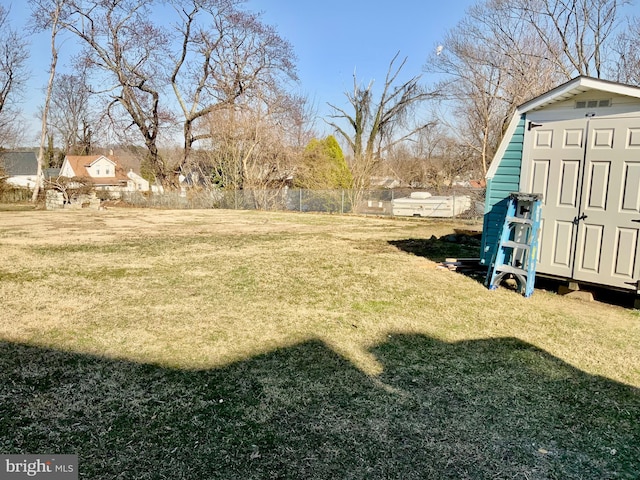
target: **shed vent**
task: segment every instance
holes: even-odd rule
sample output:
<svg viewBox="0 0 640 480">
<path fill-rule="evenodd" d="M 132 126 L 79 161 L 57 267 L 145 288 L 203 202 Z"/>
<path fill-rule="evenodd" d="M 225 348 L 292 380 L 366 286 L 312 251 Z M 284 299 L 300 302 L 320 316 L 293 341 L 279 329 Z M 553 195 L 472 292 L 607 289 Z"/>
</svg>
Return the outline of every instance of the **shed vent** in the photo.
<svg viewBox="0 0 640 480">
<path fill-rule="evenodd" d="M 611 99 L 605 99 L 603 100 L 592 100 L 580 101 L 576 101 L 575 108 L 579 109 L 586 108 L 607 107 L 611 107 Z"/>
</svg>

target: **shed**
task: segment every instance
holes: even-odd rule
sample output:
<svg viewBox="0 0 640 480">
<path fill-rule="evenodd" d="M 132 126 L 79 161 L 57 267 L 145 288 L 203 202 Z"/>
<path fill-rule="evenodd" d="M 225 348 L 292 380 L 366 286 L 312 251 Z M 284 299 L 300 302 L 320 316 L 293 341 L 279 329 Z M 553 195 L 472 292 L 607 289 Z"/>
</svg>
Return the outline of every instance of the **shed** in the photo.
<svg viewBox="0 0 640 480">
<path fill-rule="evenodd" d="M 543 194 L 541 231 L 537 273 L 564 279 L 621 289 L 638 291 L 640 276 L 639 248 L 640 210 L 640 88 L 581 75 L 519 106 L 516 110 L 488 171 L 481 262 L 488 265 L 491 260 L 504 217 L 509 194 L 516 191 Z"/>
</svg>

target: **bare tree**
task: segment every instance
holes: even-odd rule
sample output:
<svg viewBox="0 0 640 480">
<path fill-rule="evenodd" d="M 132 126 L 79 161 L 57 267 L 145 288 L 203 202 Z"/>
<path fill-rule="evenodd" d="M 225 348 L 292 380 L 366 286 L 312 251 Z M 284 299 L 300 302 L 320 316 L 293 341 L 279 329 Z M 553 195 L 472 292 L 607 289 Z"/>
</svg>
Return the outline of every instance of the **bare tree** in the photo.
<svg viewBox="0 0 640 480">
<path fill-rule="evenodd" d="M 57 133 L 61 137 L 63 154 L 90 155 L 94 125 L 93 116 L 89 106 L 90 89 L 83 74 L 76 75 L 64 74 L 58 77 L 54 84 L 54 88 L 49 115 L 49 131 Z"/>
<path fill-rule="evenodd" d="M 9 10 L 0 4 L 0 147 L 11 143 L 13 136 L 17 135 L 15 119 L 16 113 L 14 107 L 20 91 L 27 79 L 28 75 L 26 65 L 29 55 L 25 36 L 10 26 L 8 18 Z"/>
<path fill-rule="evenodd" d="M 278 95 L 271 94 L 253 101 L 214 109 L 206 118 L 207 122 L 203 137 L 204 148 L 193 152 L 194 158 L 191 162 L 191 168 L 197 164 L 201 172 L 218 187 L 228 189 L 264 189 L 279 190 L 291 181 L 303 145 L 299 145 L 313 134 L 309 129 L 308 106 L 306 98 L 295 95 L 291 95 L 281 91 Z"/>
<path fill-rule="evenodd" d="M 175 170 L 163 160 L 158 147 L 158 140 L 161 128 L 172 119 L 170 113 L 162 109 L 160 103 L 161 90 L 166 81 L 166 75 L 163 69 L 166 65 L 168 34 L 150 21 L 150 6 L 154 0 L 124 0 L 107 2 L 100 0 L 70 0 L 74 6 L 71 18 L 65 25 L 68 30 L 78 36 L 84 43 L 82 59 L 85 65 L 102 74 L 105 83 L 114 85 L 100 93 L 109 94 L 110 100 L 107 106 L 108 115 L 114 124 L 123 125 L 125 133 L 132 127 L 143 140 L 148 153 L 148 161 L 154 175 L 163 185 L 177 186 L 177 176 Z"/>
<path fill-rule="evenodd" d="M 457 153 L 457 140 L 449 135 L 447 126 L 442 124 L 435 124 L 421 131 L 415 138 L 414 142 L 397 145 L 389 151 L 385 163 L 385 174 L 397 179 L 413 188 L 435 188 L 437 192 L 443 186 L 448 186 L 452 177 L 448 174 L 455 170 L 456 174 L 469 172 L 472 168 L 469 164 L 470 156 L 458 159 L 454 158 L 454 154 Z"/>
<path fill-rule="evenodd" d="M 640 17 L 633 17 L 628 20 L 626 25 L 618 35 L 612 48 L 616 54 L 615 64 L 610 68 L 610 76 L 617 81 L 633 85 L 640 86 Z"/>
<path fill-rule="evenodd" d="M 389 151 L 381 174 L 385 176 L 389 176 L 401 182 L 402 186 L 408 185 L 413 188 L 424 188 L 426 183 L 425 168 L 429 161 L 429 157 L 422 157 L 417 155 L 409 145 L 402 144 L 397 146 Z"/>
<path fill-rule="evenodd" d="M 349 112 L 329 103 L 334 112 L 330 118 L 344 120 L 349 127 L 344 127 L 333 121 L 328 122 L 348 145 L 351 155 L 351 167 L 354 196 L 351 200 L 355 206 L 361 199 L 361 195 L 370 185 L 371 176 L 377 164 L 387 150 L 408 139 L 429 126 L 432 122 L 416 123 L 410 121 L 416 108 L 424 101 L 433 98 L 433 94 L 425 91 L 419 84 L 420 76 L 415 76 L 397 85 L 398 76 L 406 62 L 406 58 L 397 64 L 399 53 L 394 56 L 389 65 L 380 97 L 376 101 L 372 81 L 366 86 L 359 84 L 354 73 L 353 92 L 345 92 L 353 112 Z"/>
<path fill-rule="evenodd" d="M 224 109 L 239 102 L 251 102 L 277 92 L 280 81 L 296 78 L 293 61 L 294 55 L 290 44 L 281 38 L 273 28 L 262 23 L 258 15 L 238 9 L 239 0 L 191 0 L 186 8 L 184 1 L 174 2 L 174 6 L 181 20 L 179 31 L 181 39 L 181 48 L 176 58 L 171 77 L 171 84 L 183 116 L 184 153 L 180 166 L 181 170 L 185 168 L 195 142 L 209 137 L 210 129 L 200 129 L 199 133 L 194 133 L 194 123 L 205 117 L 217 109 Z"/>
<path fill-rule="evenodd" d="M 619 8 L 628 2 L 624 0 L 486 0 L 470 8 L 462 21 L 447 33 L 437 54 L 431 57 L 426 69 L 444 75 L 444 80 L 439 83 L 437 89 L 447 96 L 449 108 L 456 120 L 453 130 L 460 132 L 460 144 L 472 152 L 485 173 L 505 130 L 508 121 L 518 105 L 569 79 L 576 74 L 598 76 L 602 74 L 611 45 L 613 32 L 617 24 Z"/>
<path fill-rule="evenodd" d="M 42 111 L 40 143 L 37 160 L 37 173 L 32 198 L 32 202 L 36 202 L 42 184 L 45 149 L 45 144 L 47 140 L 47 120 L 55 76 L 58 57 L 58 48 L 56 44 L 56 40 L 59 33 L 63 27 L 63 21 L 67 4 L 66 0 L 30 0 L 34 23 L 36 29 L 41 30 L 46 29 L 50 30 L 50 41 L 51 57 L 49 71 L 49 77 L 47 86 L 44 106 Z"/>
<path fill-rule="evenodd" d="M 473 148 L 475 158 L 479 158 L 483 174 L 487 173 L 489 160 L 493 155 L 502 133 L 502 126 L 508 115 L 507 110 L 512 105 L 505 105 L 501 98 L 502 88 L 505 78 L 504 72 L 496 66 L 482 62 L 477 61 L 478 52 L 471 52 L 478 46 L 465 44 L 454 47 L 458 52 L 463 53 L 456 60 L 454 68 L 466 71 L 466 75 L 460 76 L 454 81 L 441 82 L 439 88 L 447 91 L 450 98 L 454 98 L 453 110 L 458 126 L 463 133 L 460 137 L 461 143 Z M 475 57 L 476 61 L 468 61 Z"/>
<path fill-rule="evenodd" d="M 608 55 L 608 44 L 617 24 L 619 11 L 622 6 L 628 4 L 627 0 L 500 0 L 501 5 L 515 17 L 524 19 L 535 29 L 539 37 L 547 47 L 549 57 L 568 80 L 576 74 L 601 77 Z"/>
<path fill-rule="evenodd" d="M 474 162 L 474 157 L 467 147 L 460 143 L 458 139 L 450 134 L 451 128 L 444 124 L 437 124 L 420 132 L 415 141 L 409 144 L 401 144 L 391 149 L 385 162 L 385 172 L 390 175 L 413 188 L 429 188 L 431 192 L 440 193 L 443 189 L 451 186 L 456 177 L 477 176 L 479 173 Z"/>
<path fill-rule="evenodd" d="M 524 19 L 522 13 L 516 14 L 510 3 L 503 0 L 488 0 L 469 9 L 465 18 L 446 34 L 442 42 L 443 48 L 430 58 L 425 68 L 444 77 L 436 86 L 456 122 L 449 130 L 459 132 L 459 141 L 465 152 L 471 154 L 485 175 L 490 161 L 503 135 L 509 119 L 518 105 L 556 85 L 563 77 L 555 62 L 549 59 L 548 51 L 551 46 L 540 39 L 535 28 Z"/>
<path fill-rule="evenodd" d="M 210 147 L 206 149 L 208 157 L 207 161 L 209 172 L 208 177 L 220 188 L 251 191 L 256 208 L 266 208 L 274 198 L 278 196 L 281 189 L 292 181 L 295 167 L 296 149 L 288 143 L 288 133 L 280 122 L 282 113 L 280 109 L 283 104 L 278 104 L 273 108 L 266 107 L 264 103 L 255 103 L 250 107 L 245 104 L 242 108 L 229 106 L 226 110 L 217 109 L 208 115 L 210 134 Z"/>
</svg>

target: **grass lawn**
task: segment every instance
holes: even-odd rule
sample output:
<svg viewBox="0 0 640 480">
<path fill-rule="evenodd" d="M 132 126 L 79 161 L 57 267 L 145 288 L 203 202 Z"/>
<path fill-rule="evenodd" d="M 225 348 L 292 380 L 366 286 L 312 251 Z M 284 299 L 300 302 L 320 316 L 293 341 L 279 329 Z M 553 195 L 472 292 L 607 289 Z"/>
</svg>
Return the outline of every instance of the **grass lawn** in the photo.
<svg viewBox="0 0 640 480">
<path fill-rule="evenodd" d="M 538 289 L 529 300 L 507 289 L 491 292 L 473 278 L 434 268 L 446 256 L 477 256 L 473 249 L 429 239 L 451 233 L 456 225 L 446 222 L 261 212 L 114 209 L 103 211 L 0 211 L 0 453 L 70 453 L 79 455 L 80 478 L 95 479 L 486 479 L 640 479 L 640 316 L 637 310 L 599 303 L 584 303 Z"/>
</svg>

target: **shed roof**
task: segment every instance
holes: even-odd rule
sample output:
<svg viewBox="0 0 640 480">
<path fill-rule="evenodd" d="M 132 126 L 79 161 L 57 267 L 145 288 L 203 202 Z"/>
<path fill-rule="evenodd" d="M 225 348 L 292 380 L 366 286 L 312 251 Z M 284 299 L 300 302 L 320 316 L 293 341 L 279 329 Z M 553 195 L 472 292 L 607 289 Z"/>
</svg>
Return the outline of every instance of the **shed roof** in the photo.
<svg viewBox="0 0 640 480">
<path fill-rule="evenodd" d="M 37 175 L 37 158 L 34 152 L 24 152 L 2 152 L 0 155 L 0 165 L 9 176 L 30 175 Z"/>
<path fill-rule="evenodd" d="M 543 108 L 553 103 L 568 100 L 582 93 L 594 90 L 601 91 L 633 97 L 640 98 L 640 87 L 631 86 L 611 81 L 585 76 L 579 76 L 561 85 L 518 106 L 516 111 L 516 115 Z"/>
</svg>

